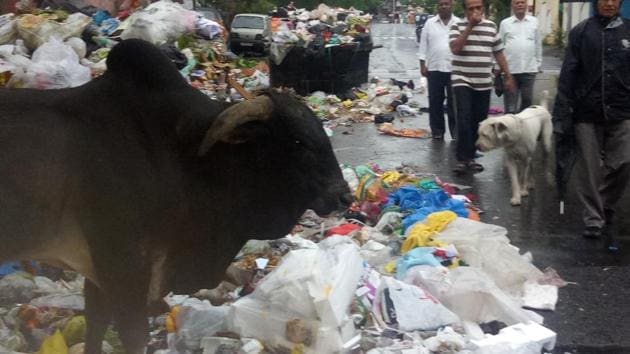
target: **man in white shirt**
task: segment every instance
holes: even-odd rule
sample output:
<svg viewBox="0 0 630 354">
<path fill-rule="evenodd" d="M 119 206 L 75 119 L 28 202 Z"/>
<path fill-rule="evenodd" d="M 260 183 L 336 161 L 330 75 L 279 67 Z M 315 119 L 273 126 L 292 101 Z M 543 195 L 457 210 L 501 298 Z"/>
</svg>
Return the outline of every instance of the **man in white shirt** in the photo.
<svg viewBox="0 0 630 354">
<path fill-rule="evenodd" d="M 500 25 L 499 35 L 504 44 L 504 51 L 510 71 L 513 77 L 515 85 L 515 91 L 509 92 L 505 92 L 504 101 L 504 106 L 506 113 L 517 113 L 532 105 L 533 92 L 533 88 L 536 77 L 536 73 L 539 72 L 542 62 L 542 43 L 540 33 L 538 29 L 538 21 L 534 16 L 526 15 L 527 9 L 527 0 L 512 0 L 512 10 L 514 15 L 503 20 Z M 519 97 L 521 101 L 520 106 L 518 105 Z"/>
<path fill-rule="evenodd" d="M 452 0 L 439 0 L 437 5 L 438 15 L 427 20 L 421 35 L 420 46 L 418 54 L 420 61 L 421 75 L 427 77 L 428 85 L 430 121 L 431 132 L 434 139 L 443 139 L 445 131 L 444 112 L 444 101 L 446 96 L 449 132 L 452 139 L 456 138 L 456 124 L 452 101 L 451 82 L 451 67 L 452 55 L 449 45 L 449 31 L 451 26 L 460 19 L 452 15 Z"/>
</svg>

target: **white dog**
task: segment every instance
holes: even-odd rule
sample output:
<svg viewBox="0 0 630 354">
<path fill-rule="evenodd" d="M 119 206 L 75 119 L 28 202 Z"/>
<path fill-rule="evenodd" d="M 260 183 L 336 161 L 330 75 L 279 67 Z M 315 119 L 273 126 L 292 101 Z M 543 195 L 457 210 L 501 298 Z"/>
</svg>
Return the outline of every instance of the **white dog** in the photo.
<svg viewBox="0 0 630 354">
<path fill-rule="evenodd" d="M 546 169 L 549 174 L 550 169 L 548 157 L 551 151 L 552 129 L 552 123 L 551 116 L 547 108 L 548 91 L 544 91 L 540 106 L 531 106 L 517 114 L 508 114 L 496 117 L 491 117 L 481 122 L 478 131 L 479 137 L 475 145 L 481 152 L 503 147 L 505 152 L 505 164 L 511 181 L 512 191 L 511 205 L 521 205 L 521 197 L 528 196 L 528 190 L 534 188 L 534 179 L 532 171 L 532 162 L 536 148 L 538 137 L 542 138 L 545 155 Z"/>
</svg>

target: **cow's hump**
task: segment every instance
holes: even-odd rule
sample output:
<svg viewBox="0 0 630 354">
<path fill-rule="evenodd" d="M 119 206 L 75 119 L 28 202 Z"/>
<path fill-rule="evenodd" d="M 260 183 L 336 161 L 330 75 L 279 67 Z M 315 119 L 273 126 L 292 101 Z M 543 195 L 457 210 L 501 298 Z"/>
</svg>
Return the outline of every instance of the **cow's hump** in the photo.
<svg viewBox="0 0 630 354">
<path fill-rule="evenodd" d="M 178 71 L 174 63 L 163 53 L 157 47 L 146 41 L 138 39 L 127 39 L 114 46 L 109 54 L 107 60 L 108 75 L 114 76 L 121 80 L 130 81 L 141 86 L 145 86 L 161 88 L 186 85 L 186 82 Z"/>
</svg>

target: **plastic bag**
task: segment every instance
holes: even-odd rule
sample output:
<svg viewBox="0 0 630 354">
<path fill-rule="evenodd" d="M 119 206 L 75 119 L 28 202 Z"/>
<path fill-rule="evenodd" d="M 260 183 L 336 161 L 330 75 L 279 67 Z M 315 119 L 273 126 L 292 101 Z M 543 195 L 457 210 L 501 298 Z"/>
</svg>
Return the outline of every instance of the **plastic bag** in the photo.
<svg viewBox="0 0 630 354">
<path fill-rule="evenodd" d="M 217 332 L 225 329 L 225 320 L 229 310 L 228 306 L 212 306 L 208 300 L 200 300 L 193 298 L 189 298 L 184 301 L 176 317 L 176 322 L 177 332 L 174 341 L 175 348 L 170 348 L 182 353 L 193 353 L 201 348 L 201 342 L 202 338 L 213 335 Z"/>
<path fill-rule="evenodd" d="M 482 270 L 474 267 L 460 267 L 447 272 L 437 270 L 432 272 L 425 267 L 413 267 L 407 272 L 405 281 L 414 284 L 421 285 L 429 291 L 447 307 L 458 315 L 462 320 L 482 323 L 497 320 L 509 325 L 529 321 L 542 322 L 542 317 L 532 312 L 523 309 L 516 302 L 500 289 L 496 285 Z"/>
<path fill-rule="evenodd" d="M 16 303 L 27 303 L 32 299 L 37 296 L 36 294 L 37 286 L 33 280 L 33 276 L 28 273 L 20 271 L 8 275 L 0 279 L 0 306 L 5 306 L 12 305 Z"/>
<path fill-rule="evenodd" d="M 45 339 L 40 348 L 37 354 L 68 354 L 68 347 L 65 342 L 64 338 L 61 332 L 58 329 L 54 334 Z"/>
<path fill-rule="evenodd" d="M 82 294 L 52 294 L 34 299 L 30 302 L 30 305 L 40 308 L 44 308 L 48 307 L 55 308 L 68 309 L 73 310 L 80 311 L 84 310 L 85 306 L 85 302 L 84 298 Z"/>
<path fill-rule="evenodd" d="M 48 41 L 52 38 L 56 38 L 62 40 L 72 37 L 79 37 L 83 31 L 91 22 L 91 18 L 81 13 L 77 12 L 69 15 L 65 22 L 57 22 L 52 20 L 48 20 L 42 17 L 30 14 L 23 15 L 18 19 L 17 26 L 18 35 L 23 39 L 25 44 L 30 50 L 34 50 Z"/>
<path fill-rule="evenodd" d="M 16 38 L 17 32 L 16 25 L 15 27 L 17 21 L 14 14 L 10 13 L 9 14 L 1 15 L 0 18 L 0 45 L 2 44 L 11 43 Z"/>
<path fill-rule="evenodd" d="M 293 250 L 286 255 L 281 262 L 268 276 L 264 278 L 251 295 L 241 298 L 231 306 L 228 320 L 230 329 L 244 337 L 253 337 L 273 346 L 278 345 L 290 348 L 294 345 L 284 334 L 287 330 L 287 326 L 299 324 L 306 334 L 304 353 L 321 353 L 332 352 L 339 349 L 345 341 L 353 336 L 354 326 L 347 314 L 360 278 L 363 273 L 363 262 L 353 241 L 346 237 L 332 236 L 319 243 L 317 248 Z"/>
<path fill-rule="evenodd" d="M 212 39 L 216 37 L 221 35 L 223 31 L 223 27 L 218 23 L 214 21 L 207 19 L 203 17 L 198 17 L 198 18 L 195 24 L 196 28 L 196 33 L 207 39 Z"/>
<path fill-rule="evenodd" d="M 84 66 L 79 63 L 79 58 L 73 48 L 53 37 L 53 39 L 39 47 L 33 54 L 32 59 L 32 64 L 27 67 L 24 76 L 20 78 L 24 87 L 43 89 L 53 89 L 79 86 L 91 80 L 91 76 L 90 69 Z"/>
<path fill-rule="evenodd" d="M 379 319 L 387 324 L 394 326 L 404 331 L 423 330 L 433 330 L 446 325 L 459 322 L 459 317 L 444 306 L 430 293 L 426 290 L 417 286 L 404 283 L 391 277 L 383 277 L 383 281 L 378 291 L 377 299 L 374 303 L 373 310 Z"/>
<path fill-rule="evenodd" d="M 511 245 L 505 228 L 495 225 L 487 224 L 464 218 L 458 218 L 453 221 L 441 232 L 434 238 L 441 241 L 454 244 L 465 262 L 474 267 L 482 269 L 494 282 L 501 289 L 511 295 L 518 297 L 522 296 L 523 284 L 527 281 L 537 281 L 544 274 L 527 259 L 518 253 L 518 249 Z"/>
<path fill-rule="evenodd" d="M 136 38 L 145 40 L 157 45 L 173 42 L 184 33 L 193 33 L 198 16 L 196 12 L 184 9 L 180 4 L 167 1 L 159 1 L 152 4 L 141 10 L 134 13 L 129 20 L 129 25 L 121 34 L 122 39 Z"/>
</svg>

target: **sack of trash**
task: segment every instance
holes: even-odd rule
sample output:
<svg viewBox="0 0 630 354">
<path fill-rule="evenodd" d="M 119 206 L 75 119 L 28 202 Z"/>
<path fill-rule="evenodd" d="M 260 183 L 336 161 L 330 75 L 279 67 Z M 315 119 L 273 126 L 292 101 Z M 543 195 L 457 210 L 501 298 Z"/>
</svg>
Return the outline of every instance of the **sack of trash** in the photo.
<svg viewBox="0 0 630 354">
<path fill-rule="evenodd" d="M 180 4 L 167 1 L 160 1 L 154 3 L 143 9 L 134 13 L 129 20 L 129 25 L 121 34 L 121 39 L 128 39 L 133 38 L 142 39 L 157 45 L 172 42 L 185 33 L 194 33 L 199 16 L 196 12 L 184 9 Z"/>
</svg>

